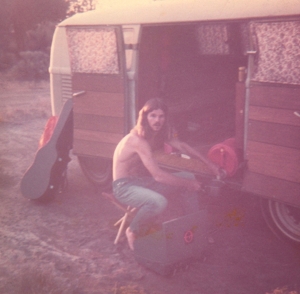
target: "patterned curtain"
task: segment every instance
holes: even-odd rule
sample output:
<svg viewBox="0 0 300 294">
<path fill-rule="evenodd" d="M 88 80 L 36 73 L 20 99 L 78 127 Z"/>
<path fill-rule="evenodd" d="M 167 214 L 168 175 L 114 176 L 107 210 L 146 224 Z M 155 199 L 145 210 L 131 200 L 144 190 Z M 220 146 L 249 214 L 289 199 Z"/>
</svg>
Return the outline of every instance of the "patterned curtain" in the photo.
<svg viewBox="0 0 300 294">
<path fill-rule="evenodd" d="M 90 73 L 113 74 L 118 74 L 119 70 L 117 48 L 117 43 L 115 31 L 113 28 L 71 28 L 67 28 L 67 35 L 70 55 L 72 72 L 81 73 Z"/>
<path fill-rule="evenodd" d="M 252 37 L 257 51 L 255 63 L 255 67 L 252 80 L 262 82 L 294 84 L 300 84 L 300 21 L 290 21 L 288 22 L 260 23 L 251 23 L 250 28 Z"/>
<path fill-rule="evenodd" d="M 228 38 L 229 40 L 228 32 L 228 28 L 226 24 L 209 24 L 207 25 L 199 25 L 197 28 L 197 38 L 199 49 L 199 53 L 202 55 L 225 55 L 229 54 L 229 49 Z"/>
</svg>

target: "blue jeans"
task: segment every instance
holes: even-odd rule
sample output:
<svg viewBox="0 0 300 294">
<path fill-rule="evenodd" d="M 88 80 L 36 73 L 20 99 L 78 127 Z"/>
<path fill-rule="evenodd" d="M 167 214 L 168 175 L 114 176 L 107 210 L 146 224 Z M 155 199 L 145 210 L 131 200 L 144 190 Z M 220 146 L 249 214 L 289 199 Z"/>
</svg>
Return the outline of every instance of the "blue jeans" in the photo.
<svg viewBox="0 0 300 294">
<path fill-rule="evenodd" d="M 113 182 L 113 193 L 116 199 L 121 203 L 132 207 L 136 207 L 138 210 L 130 225 L 130 230 L 136 234 L 140 233 L 141 229 L 152 223 L 158 215 L 162 213 L 168 204 L 168 197 L 170 201 L 173 194 L 180 194 L 182 200 L 182 204 L 185 214 L 192 213 L 199 210 L 198 203 L 197 193 L 188 191 L 186 188 L 164 184 L 156 181 L 151 177 L 128 177 L 124 178 L 121 178 Z M 175 173 L 176 176 L 193 179 L 195 177 L 191 174 L 186 172 Z"/>
</svg>

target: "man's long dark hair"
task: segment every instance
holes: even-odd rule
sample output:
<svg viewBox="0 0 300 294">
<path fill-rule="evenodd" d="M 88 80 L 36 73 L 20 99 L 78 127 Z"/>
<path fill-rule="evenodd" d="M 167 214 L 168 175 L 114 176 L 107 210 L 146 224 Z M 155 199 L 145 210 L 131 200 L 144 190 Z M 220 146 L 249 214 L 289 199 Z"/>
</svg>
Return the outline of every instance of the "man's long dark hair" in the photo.
<svg viewBox="0 0 300 294">
<path fill-rule="evenodd" d="M 169 136 L 168 119 L 168 108 L 166 104 L 162 100 L 158 98 L 155 98 L 148 100 L 140 111 L 139 114 L 136 126 L 134 128 L 138 135 L 144 137 L 150 144 L 153 150 L 156 150 L 163 147 L 163 145 L 167 140 Z M 154 141 L 150 141 L 153 139 L 153 131 L 150 127 L 147 119 L 147 115 L 151 112 L 160 108 L 165 114 L 165 121 L 161 129 L 157 134 L 154 139 Z"/>
</svg>

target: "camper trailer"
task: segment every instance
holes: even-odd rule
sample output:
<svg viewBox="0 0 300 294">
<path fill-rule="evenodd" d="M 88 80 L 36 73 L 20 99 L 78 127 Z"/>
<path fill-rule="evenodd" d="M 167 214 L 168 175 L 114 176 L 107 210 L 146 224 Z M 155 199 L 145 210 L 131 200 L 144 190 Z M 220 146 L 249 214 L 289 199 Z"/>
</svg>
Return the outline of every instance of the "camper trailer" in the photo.
<svg viewBox="0 0 300 294">
<path fill-rule="evenodd" d="M 222 182 L 235 189 L 261 196 L 263 212 L 268 223 L 276 233 L 299 245 L 300 240 L 300 0 L 260 0 L 244 1 L 212 0 L 208 1 L 180 0 L 156 0 L 123 1 L 104 2 L 97 10 L 75 15 L 63 21 L 57 27 L 52 42 L 50 68 L 52 115 L 59 116 L 66 102 L 72 100 L 72 151 L 78 158 L 81 168 L 89 180 L 97 186 L 104 187 L 111 183 L 112 156 L 117 143 L 135 124 L 138 111 L 149 98 L 160 97 L 169 106 L 170 122 L 178 137 L 204 153 L 227 172 Z M 165 169 L 190 171 L 205 181 L 215 178 L 205 165 L 176 153 L 163 150 L 155 155 L 158 162 Z"/>
</svg>

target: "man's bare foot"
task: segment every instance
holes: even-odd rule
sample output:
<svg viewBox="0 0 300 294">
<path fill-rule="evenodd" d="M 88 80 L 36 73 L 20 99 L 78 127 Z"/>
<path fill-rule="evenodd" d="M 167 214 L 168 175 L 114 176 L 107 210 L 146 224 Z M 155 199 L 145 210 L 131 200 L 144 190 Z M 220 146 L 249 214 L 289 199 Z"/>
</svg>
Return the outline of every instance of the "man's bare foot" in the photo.
<svg viewBox="0 0 300 294">
<path fill-rule="evenodd" d="M 136 238 L 135 234 L 131 231 L 129 227 L 128 227 L 126 231 L 126 235 L 128 243 L 129 246 L 131 250 L 134 250 L 134 246 L 133 244 Z"/>
</svg>

